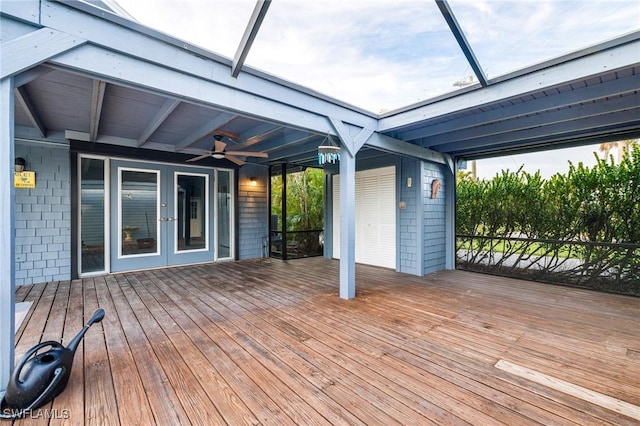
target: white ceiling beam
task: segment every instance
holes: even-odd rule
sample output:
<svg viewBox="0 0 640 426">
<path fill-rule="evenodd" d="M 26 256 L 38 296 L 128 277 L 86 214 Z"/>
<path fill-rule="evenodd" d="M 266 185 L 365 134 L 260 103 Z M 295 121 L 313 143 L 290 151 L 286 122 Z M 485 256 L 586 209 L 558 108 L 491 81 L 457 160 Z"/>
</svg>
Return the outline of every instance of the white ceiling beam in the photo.
<svg viewBox="0 0 640 426">
<path fill-rule="evenodd" d="M 233 120 L 237 116 L 230 114 L 222 113 L 217 116 L 200 127 L 184 138 L 176 144 L 176 150 L 183 150 L 204 137 L 208 135 L 213 131 Z M 213 136 L 210 143 L 213 147 Z"/>
<path fill-rule="evenodd" d="M 446 145 L 446 152 L 454 152 L 471 148 L 476 148 L 514 144 L 525 145 L 527 141 L 533 140 L 540 141 L 556 139 L 562 135 L 571 134 L 580 138 L 580 134 L 593 135 L 603 131 L 609 132 L 616 127 L 622 129 L 630 123 L 635 126 L 640 122 L 640 105 L 636 105 L 622 114 L 614 112 L 600 114 L 594 117 L 581 118 L 543 126 L 539 128 L 530 128 L 504 133 L 501 137 L 493 136 L 486 136 L 474 139 L 470 139 L 458 142 L 453 142 Z"/>
<path fill-rule="evenodd" d="M 455 129 L 459 130 L 533 114 L 541 113 L 550 109 L 557 109 L 580 103 L 590 102 L 607 97 L 616 96 L 636 91 L 638 87 L 638 75 L 632 75 L 627 77 L 607 81 L 597 84 L 560 92 L 546 96 L 510 105 L 506 108 L 500 107 L 472 115 L 461 117 L 441 123 L 437 123 L 410 130 L 398 132 L 396 136 L 403 140 L 414 140 L 449 132 Z"/>
<path fill-rule="evenodd" d="M 454 36 L 476 76 L 478 80 L 483 87 L 488 85 L 487 78 L 478 61 L 455 16 L 451 8 L 446 0 L 435 0 L 437 5 Z"/>
<path fill-rule="evenodd" d="M 386 136 L 379 133 L 373 133 L 366 142 L 366 145 L 386 152 L 415 158 L 427 161 L 443 164 L 447 164 L 446 158 L 442 153 L 428 149 L 403 141 Z"/>
<path fill-rule="evenodd" d="M 85 39 L 75 36 L 50 28 L 43 28 L 34 31 L 23 36 L 4 42 L 0 46 L 0 50 L 2 53 L 2 61 L 0 61 L 0 78 L 4 79 L 38 65 L 59 54 L 71 50 L 88 42 Z"/>
<path fill-rule="evenodd" d="M 631 110 L 637 107 L 638 98 L 634 96 L 624 96 L 605 100 L 595 103 L 588 103 L 558 110 L 551 110 L 540 112 L 534 115 L 529 115 L 514 119 L 485 124 L 480 126 L 461 130 L 457 130 L 424 139 L 423 144 L 430 147 L 445 145 L 449 143 L 470 140 L 476 141 L 483 138 L 490 137 L 498 141 L 512 132 L 529 129 L 537 129 L 543 134 L 547 126 L 554 124 L 570 121 L 582 118 L 596 118 L 600 115 Z"/>
<path fill-rule="evenodd" d="M 133 148 L 137 147 L 137 140 L 133 139 L 113 136 L 98 135 L 94 140 L 89 132 L 84 132 L 72 130 L 65 130 L 65 139 L 72 140 L 84 142 L 93 142 L 117 145 L 122 146 L 133 147 Z"/>
<path fill-rule="evenodd" d="M 426 120 L 452 113 L 465 111 L 485 105 L 496 103 L 502 100 L 522 96 L 594 76 L 606 72 L 632 67 L 638 63 L 638 52 L 640 48 L 640 39 L 636 39 L 627 43 L 589 54 L 552 67 L 530 72 L 530 73 L 458 95 L 451 96 L 437 101 L 430 101 L 414 107 L 386 115 L 380 119 L 378 131 L 385 132 L 416 124 Z"/>
<path fill-rule="evenodd" d="M 239 140 L 244 141 L 233 147 L 235 149 L 240 150 L 261 142 L 265 140 L 278 133 L 283 131 L 284 127 L 279 125 L 275 125 L 271 123 L 262 123 L 259 125 L 254 127 L 247 131 L 243 133 L 239 136 Z"/>
<path fill-rule="evenodd" d="M 53 69 L 47 66 L 41 65 L 27 70 L 15 76 L 14 80 L 15 82 L 15 86 L 18 87 L 22 86 L 53 71 Z"/>
<path fill-rule="evenodd" d="M 293 164 L 312 163 L 317 164 L 318 155 L 317 152 L 317 146 L 314 146 L 311 150 L 310 148 L 295 150 L 277 150 L 273 152 L 269 152 L 269 159 L 261 160 L 260 163 L 264 164 L 278 162 L 285 162 Z"/>
<path fill-rule="evenodd" d="M 17 87 L 14 91 L 19 104 L 21 105 L 29 120 L 38 133 L 41 138 L 46 137 L 46 129 L 42 123 L 29 96 L 24 87 Z"/>
<path fill-rule="evenodd" d="M 309 106 L 301 98 L 287 104 L 271 97 L 261 96 L 171 69 L 152 64 L 139 58 L 124 55 L 93 45 L 85 45 L 70 52 L 64 53 L 50 60 L 50 64 L 90 77 L 100 75 L 101 79 L 109 82 L 180 99 L 204 106 L 208 106 L 230 113 L 280 124 L 295 128 L 310 130 L 322 133 L 334 133 L 333 129 L 326 119 L 326 116 L 301 108 L 297 105 Z M 292 92 L 288 89 L 281 87 L 281 92 L 275 98 Z M 373 119 L 372 125 L 374 126 L 377 120 Z M 345 116 L 352 116 L 345 111 Z"/>
<path fill-rule="evenodd" d="M 99 80 L 94 80 L 93 85 L 91 107 L 90 125 L 90 129 L 89 133 L 90 135 L 91 141 L 95 141 L 97 137 L 100 123 L 103 104 L 106 87 L 106 82 Z"/>
<path fill-rule="evenodd" d="M 242 38 L 232 62 L 231 74 L 234 78 L 238 76 L 243 66 L 247 56 L 256 37 L 269 7 L 271 3 L 271 0 L 258 0 L 253 11 Z"/>
<path fill-rule="evenodd" d="M 138 142 L 137 146 L 142 147 L 146 143 L 149 138 L 164 122 L 173 111 L 179 106 L 181 102 L 177 100 L 171 99 L 167 99 L 163 104 L 158 110 L 145 129 L 138 138 Z"/>
<path fill-rule="evenodd" d="M 310 134 L 307 132 L 295 131 L 295 133 L 290 135 L 285 135 L 281 138 L 276 138 L 260 143 L 258 147 L 261 151 L 265 151 L 270 153 L 284 149 L 291 150 L 295 154 L 302 150 L 307 150 L 303 145 L 313 140 L 317 140 L 318 142 L 314 148 L 315 149 L 320 144 L 321 136 L 314 134 Z M 268 161 L 272 161 L 271 157 Z"/>
</svg>

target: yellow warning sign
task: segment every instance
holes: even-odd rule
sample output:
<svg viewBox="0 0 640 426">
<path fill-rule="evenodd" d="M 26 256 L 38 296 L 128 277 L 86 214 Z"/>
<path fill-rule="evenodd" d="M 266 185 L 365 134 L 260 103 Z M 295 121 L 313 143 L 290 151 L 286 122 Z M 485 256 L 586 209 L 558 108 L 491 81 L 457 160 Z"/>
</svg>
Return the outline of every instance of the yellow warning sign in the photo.
<svg viewBox="0 0 640 426">
<path fill-rule="evenodd" d="M 24 171 L 22 172 L 14 172 L 14 188 L 36 188 L 35 175 L 35 171 Z"/>
</svg>

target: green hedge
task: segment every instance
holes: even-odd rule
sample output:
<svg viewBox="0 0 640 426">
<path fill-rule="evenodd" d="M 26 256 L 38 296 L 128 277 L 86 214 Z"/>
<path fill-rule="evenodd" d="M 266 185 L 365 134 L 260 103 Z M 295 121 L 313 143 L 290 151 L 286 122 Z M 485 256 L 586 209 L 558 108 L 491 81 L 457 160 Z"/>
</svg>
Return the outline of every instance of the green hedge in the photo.
<svg viewBox="0 0 640 426">
<path fill-rule="evenodd" d="M 568 173 L 555 175 L 549 179 L 543 179 L 539 173 L 531 174 L 522 170 L 501 172 L 492 179 L 475 181 L 464 175 L 459 176 L 457 188 L 457 234 L 465 237 L 458 237 L 459 260 L 463 265 L 472 269 L 494 265 L 500 268 L 525 270 L 528 275 L 544 276 L 543 280 L 550 280 L 547 271 L 555 272 L 558 276 L 552 281 L 596 287 L 614 286 L 611 291 L 632 287 L 621 292 L 640 294 L 640 147 L 634 144 L 630 155 L 626 155 L 619 164 L 615 164 L 612 157 L 607 160 L 599 159 L 592 168 L 571 164 Z M 552 267 L 568 257 L 579 260 L 570 267 L 563 261 L 564 267 Z M 552 265 L 545 270 L 539 266 L 544 263 Z"/>
</svg>

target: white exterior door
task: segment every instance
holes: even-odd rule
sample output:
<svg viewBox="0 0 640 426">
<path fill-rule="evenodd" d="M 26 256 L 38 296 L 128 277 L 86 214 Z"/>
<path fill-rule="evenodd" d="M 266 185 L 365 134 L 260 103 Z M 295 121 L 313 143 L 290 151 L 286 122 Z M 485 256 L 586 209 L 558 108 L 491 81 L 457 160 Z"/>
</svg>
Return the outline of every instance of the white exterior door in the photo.
<svg viewBox="0 0 640 426">
<path fill-rule="evenodd" d="M 355 256 L 356 262 L 396 269 L 396 175 L 395 166 L 388 167 L 356 172 L 356 181 Z M 333 258 L 340 258 L 340 176 L 336 174 L 334 178 L 333 193 Z"/>
</svg>

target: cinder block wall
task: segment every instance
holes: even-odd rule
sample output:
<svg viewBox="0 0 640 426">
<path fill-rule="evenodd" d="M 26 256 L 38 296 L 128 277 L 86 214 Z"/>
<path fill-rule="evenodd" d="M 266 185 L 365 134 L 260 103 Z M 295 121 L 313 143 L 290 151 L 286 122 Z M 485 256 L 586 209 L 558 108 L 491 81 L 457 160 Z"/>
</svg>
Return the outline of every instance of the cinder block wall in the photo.
<svg viewBox="0 0 640 426">
<path fill-rule="evenodd" d="M 32 284 L 43 282 L 70 279 L 71 247 L 71 221 L 69 149 L 48 145 L 15 143 L 15 155 L 26 159 L 26 170 L 36 171 L 36 189 L 15 188 L 15 221 L 16 285 Z"/>
<path fill-rule="evenodd" d="M 240 168 L 238 179 L 238 211 L 239 253 L 239 259 L 261 258 L 265 255 L 263 246 L 268 235 L 269 216 L 268 211 L 268 196 L 269 192 L 268 167 L 256 166 L 247 164 Z M 256 177 L 256 185 L 252 186 L 249 181 L 251 177 Z"/>
</svg>

